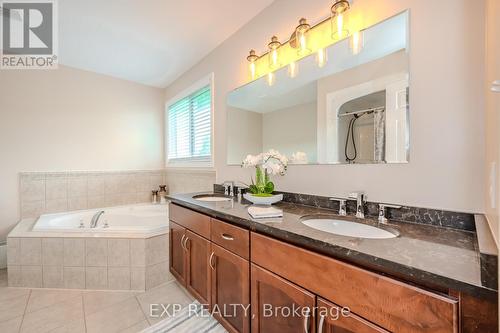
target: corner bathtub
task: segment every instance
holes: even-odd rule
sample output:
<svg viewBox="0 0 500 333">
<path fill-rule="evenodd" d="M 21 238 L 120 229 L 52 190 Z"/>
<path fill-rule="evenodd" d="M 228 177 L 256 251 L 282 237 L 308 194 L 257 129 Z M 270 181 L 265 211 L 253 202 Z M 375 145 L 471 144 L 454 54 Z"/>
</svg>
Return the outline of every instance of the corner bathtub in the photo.
<svg viewBox="0 0 500 333">
<path fill-rule="evenodd" d="M 37 219 L 30 218 L 21 220 L 8 235 L 9 260 L 8 265 L 8 284 L 13 287 L 78 289 L 97 290 L 133 290 L 142 291 L 150 289 L 174 279 L 169 270 L 169 221 L 167 205 L 138 204 L 126 206 L 94 209 L 42 215 Z M 101 210 L 105 212 L 100 218 L 96 228 L 90 228 L 92 217 Z"/>
<path fill-rule="evenodd" d="M 168 231 L 168 205 L 163 205 L 144 204 L 140 205 L 136 205 L 88 210 L 42 215 L 35 223 L 32 230 L 36 232 L 49 232 L 108 233 L 133 233 L 148 234 Z M 105 211 L 100 217 L 96 228 L 90 228 L 91 221 L 93 216 L 100 211 Z"/>
</svg>

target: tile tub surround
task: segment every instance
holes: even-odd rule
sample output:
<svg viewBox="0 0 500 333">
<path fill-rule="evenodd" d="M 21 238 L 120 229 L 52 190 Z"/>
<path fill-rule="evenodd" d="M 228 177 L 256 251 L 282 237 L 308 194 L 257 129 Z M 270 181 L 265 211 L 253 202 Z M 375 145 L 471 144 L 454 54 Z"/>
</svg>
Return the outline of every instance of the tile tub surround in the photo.
<svg viewBox="0 0 500 333">
<path fill-rule="evenodd" d="M 481 266 L 477 235 L 473 232 L 414 223 L 408 223 L 389 220 L 388 226 L 397 230 L 400 236 L 389 239 L 364 239 L 341 236 L 313 229 L 301 223 L 302 216 L 316 214 L 334 215 L 338 218 L 376 226 L 378 222 L 373 218 L 360 219 L 336 216 L 336 210 L 334 210 L 284 202 L 275 205 L 284 210 L 284 217 L 277 219 L 251 219 L 247 210 L 249 203 L 234 198 L 232 202 L 204 202 L 193 199 L 193 195 L 201 193 L 169 194 L 169 199 L 174 203 L 212 217 L 286 242 L 301 247 L 383 274 L 435 290 L 446 291 L 450 289 L 470 294 L 474 296 L 494 300 L 498 298 L 498 289 L 487 287 L 491 284 L 483 284 L 481 277 Z"/>
<path fill-rule="evenodd" d="M 142 170 L 137 171 L 69 172 L 24 172 L 19 174 L 19 187 L 21 219 L 35 217 L 47 213 L 53 213 L 86 209 L 150 202 L 151 198 L 151 190 L 157 189 L 160 184 L 165 184 L 165 172 L 161 170 Z"/>
<path fill-rule="evenodd" d="M 169 242 L 168 233 L 144 239 L 138 238 L 93 238 L 57 237 L 53 238 L 27 237 L 8 237 L 8 271 L 10 287 L 47 288 L 106 290 L 148 290 L 173 279 L 169 272 Z"/>
<path fill-rule="evenodd" d="M 454 212 L 436 209 L 413 207 L 402 205 L 400 209 L 386 208 L 386 217 L 391 220 L 450 228 L 468 231 L 475 231 L 475 221 L 473 213 Z M 339 201 L 332 201 L 327 197 L 306 194 L 283 192 L 278 191 L 275 193 L 284 195 L 283 201 L 303 205 L 334 210 L 339 211 Z M 365 216 L 378 217 L 378 202 L 366 202 L 365 207 Z M 347 204 L 347 213 L 350 215 L 356 215 L 356 204 L 355 200 L 348 199 Z M 224 189 L 222 185 L 218 184 L 214 184 L 213 191 L 219 193 L 223 193 Z"/>
<path fill-rule="evenodd" d="M 166 178 L 166 183 L 168 183 L 169 189 L 169 193 L 182 193 L 191 192 L 210 191 L 213 187 L 216 177 L 216 172 L 213 170 L 208 170 L 202 169 L 200 170 L 190 169 L 168 168 L 165 170 Z"/>
</svg>

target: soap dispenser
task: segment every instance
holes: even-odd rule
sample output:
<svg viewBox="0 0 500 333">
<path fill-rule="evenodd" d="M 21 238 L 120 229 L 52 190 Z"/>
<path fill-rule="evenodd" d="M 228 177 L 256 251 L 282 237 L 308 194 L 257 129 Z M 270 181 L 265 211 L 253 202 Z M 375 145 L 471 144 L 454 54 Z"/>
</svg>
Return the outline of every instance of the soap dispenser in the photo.
<svg viewBox="0 0 500 333">
<path fill-rule="evenodd" d="M 167 195 L 167 186 L 165 185 L 160 185 L 159 188 L 159 194 L 158 192 L 159 202 L 161 204 L 165 204 L 167 201 L 166 197 Z"/>
</svg>

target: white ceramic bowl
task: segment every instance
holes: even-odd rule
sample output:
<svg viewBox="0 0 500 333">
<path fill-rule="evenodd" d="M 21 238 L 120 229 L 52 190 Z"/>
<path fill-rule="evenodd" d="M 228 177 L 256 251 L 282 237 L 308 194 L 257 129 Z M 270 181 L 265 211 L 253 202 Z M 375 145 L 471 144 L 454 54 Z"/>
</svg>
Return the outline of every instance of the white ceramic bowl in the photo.
<svg viewBox="0 0 500 333">
<path fill-rule="evenodd" d="M 262 197 L 254 196 L 250 193 L 246 193 L 242 196 L 246 199 L 254 204 L 261 205 L 271 205 L 280 201 L 283 200 L 283 194 L 280 194 L 267 197 Z"/>
</svg>

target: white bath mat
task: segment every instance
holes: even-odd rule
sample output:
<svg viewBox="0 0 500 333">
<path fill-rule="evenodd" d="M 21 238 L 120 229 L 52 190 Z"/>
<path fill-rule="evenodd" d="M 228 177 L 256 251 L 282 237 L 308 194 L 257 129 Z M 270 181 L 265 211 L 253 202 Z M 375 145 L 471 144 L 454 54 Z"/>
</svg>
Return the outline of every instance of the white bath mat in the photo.
<svg viewBox="0 0 500 333">
<path fill-rule="evenodd" d="M 195 302 L 180 311 L 174 316 L 161 321 L 154 325 L 142 331 L 141 333 L 165 333 L 169 332 L 176 333 L 228 333 L 212 316 L 207 315 L 207 311 L 203 309 L 200 303 Z"/>
</svg>

